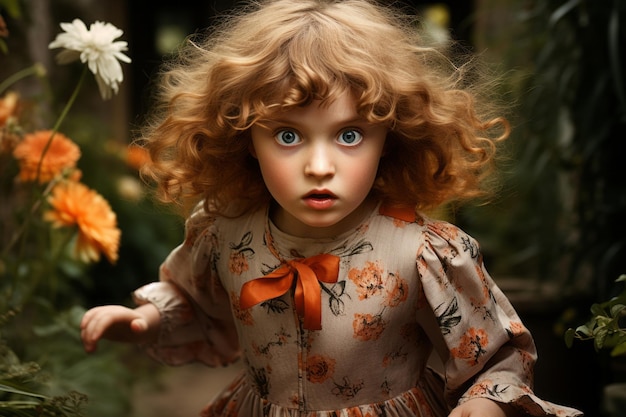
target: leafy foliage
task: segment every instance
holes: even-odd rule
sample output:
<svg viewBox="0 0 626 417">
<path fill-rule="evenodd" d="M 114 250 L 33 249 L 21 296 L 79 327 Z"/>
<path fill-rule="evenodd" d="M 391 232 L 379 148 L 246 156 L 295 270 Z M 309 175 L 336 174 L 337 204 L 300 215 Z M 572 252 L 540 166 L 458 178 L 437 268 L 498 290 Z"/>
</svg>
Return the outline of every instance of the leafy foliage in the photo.
<svg viewBox="0 0 626 417">
<path fill-rule="evenodd" d="M 85 310 L 83 305 L 93 303 L 94 277 L 107 280 L 111 286 L 120 286 L 114 270 L 102 277 L 96 273 L 98 263 L 89 263 L 76 256 L 75 245 L 81 232 L 80 224 L 71 224 L 53 227 L 44 214 L 52 209 L 49 197 L 57 185 L 66 181 L 80 181 L 105 190 L 106 198 L 114 197 L 116 208 L 146 206 L 145 193 L 137 176 L 137 167 L 129 162 L 127 148 L 119 138 L 110 139 L 111 126 L 98 120 L 102 115 L 86 105 L 72 106 L 76 98 L 81 104 L 89 103 L 96 90 L 87 91 L 87 98 L 78 95 L 84 76 L 80 76 L 71 96 L 64 102 L 72 90 L 41 65 L 29 63 L 30 67 L 15 72 L 0 78 L 0 221 L 0 415 L 10 417 L 47 416 L 70 417 L 100 417 L 130 415 L 130 387 L 137 377 L 125 361 L 129 346 L 106 345 L 97 355 L 86 355 L 80 339 L 80 322 Z M 50 127 L 56 132 L 62 131 L 75 139 L 85 159 L 79 161 L 78 172 L 67 167 L 43 182 L 25 180 L 20 176 L 23 166 L 14 151 L 29 133 Z M 59 96 L 52 94 L 39 95 L 26 87 L 53 85 L 59 90 Z M 41 167 L 54 135 L 46 135 L 48 146 L 38 155 L 34 147 L 29 154 L 39 159 Z M 125 224 L 134 225 L 146 216 L 136 212 L 133 218 L 124 217 Z M 112 293 L 99 291 L 98 296 L 122 303 L 126 299 L 116 299 Z M 138 242 L 126 238 L 126 246 L 137 251 Z M 144 239 L 141 243 L 145 252 L 153 248 Z M 155 230 L 160 229 L 141 222 L 144 229 Z M 94 209 L 93 204 L 85 204 L 84 210 Z M 125 192 L 121 192 L 120 182 L 126 184 Z M 0 11 L 4 7 L 7 2 L 0 0 Z M 139 370 L 139 365 L 134 364 L 133 371 Z M 163 224 L 164 216 L 158 219 Z M 126 258 L 119 263 L 128 263 Z M 69 112 L 71 107 L 78 111 Z"/>
<path fill-rule="evenodd" d="M 84 394 L 73 391 L 61 396 L 52 397 L 40 394 L 41 386 L 37 382 L 41 374 L 41 370 L 38 364 L 33 362 L 21 363 L 17 355 L 6 345 L 4 341 L 0 341 L 0 415 L 9 417 L 44 416 L 74 416 L 78 417 L 83 416 L 82 410 L 87 398 Z"/>
<path fill-rule="evenodd" d="M 590 309 L 592 316 L 586 323 L 577 327 L 576 329 L 570 328 L 565 332 L 565 340 L 568 347 L 572 347 L 574 339 L 585 340 L 592 340 L 596 351 L 607 349 L 611 349 L 611 356 L 621 356 L 626 355 L 626 323 L 623 322 L 626 315 L 626 287 L 624 287 L 619 295 L 601 303 L 593 304 Z M 621 275 L 616 281 L 617 283 L 626 282 L 626 275 Z"/>
</svg>

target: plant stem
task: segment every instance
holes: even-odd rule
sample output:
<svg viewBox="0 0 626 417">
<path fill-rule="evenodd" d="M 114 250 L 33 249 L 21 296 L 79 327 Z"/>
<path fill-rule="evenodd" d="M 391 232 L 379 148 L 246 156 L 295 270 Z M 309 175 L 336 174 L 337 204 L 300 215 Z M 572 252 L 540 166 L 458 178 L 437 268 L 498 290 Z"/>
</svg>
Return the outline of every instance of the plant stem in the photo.
<svg viewBox="0 0 626 417">
<path fill-rule="evenodd" d="M 51 135 L 43 150 L 38 164 L 36 176 L 33 187 L 38 186 L 43 160 L 51 144 L 54 137 L 75 101 L 79 91 L 83 83 L 88 67 L 84 66 L 83 70 L 76 86 L 73 92 L 53 127 Z M 8 255 L 13 247 L 23 235 L 27 233 L 31 218 L 41 205 L 51 190 L 56 181 L 51 181 L 44 190 L 40 193 L 31 206 L 31 208 L 21 226 L 15 232 L 10 240 L 8 245 L 3 249 L 1 259 L 7 259 Z M 4 87 L 6 81 L 1 85 Z"/>
<path fill-rule="evenodd" d="M 43 150 L 37 167 L 37 171 L 35 179 L 35 184 L 39 183 L 40 176 L 44 158 L 46 154 L 50 147 L 54 137 L 58 131 L 62 123 L 69 112 L 70 109 L 74 103 L 79 92 L 86 74 L 88 67 L 84 65 L 81 75 L 77 84 L 73 92 L 60 115 L 52 129 L 51 135 Z"/>
<path fill-rule="evenodd" d="M 48 277 L 49 283 L 49 300 L 54 304 L 57 294 L 59 285 L 58 284 L 58 277 L 56 267 L 63 254 L 65 249 L 70 244 L 76 233 L 75 229 L 65 232 L 61 239 L 56 251 L 53 255 L 44 271 L 43 275 Z M 33 288 L 33 293 L 35 289 Z"/>
<path fill-rule="evenodd" d="M 0 95 L 9 87 L 18 81 L 29 76 L 34 75 L 45 73 L 45 68 L 44 70 L 41 64 L 38 63 L 31 66 L 21 70 L 12 75 L 4 80 L 0 85 Z"/>
</svg>

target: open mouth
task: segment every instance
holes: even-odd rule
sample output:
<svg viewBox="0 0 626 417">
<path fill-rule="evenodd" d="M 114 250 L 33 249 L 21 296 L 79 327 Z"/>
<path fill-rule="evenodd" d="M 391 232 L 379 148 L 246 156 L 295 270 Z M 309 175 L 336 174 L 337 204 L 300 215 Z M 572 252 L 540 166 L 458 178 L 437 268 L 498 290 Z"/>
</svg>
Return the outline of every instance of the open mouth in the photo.
<svg viewBox="0 0 626 417">
<path fill-rule="evenodd" d="M 308 194 L 306 198 L 319 200 L 332 199 L 334 198 L 334 196 L 330 194 Z"/>
<path fill-rule="evenodd" d="M 330 208 L 334 203 L 337 198 L 337 196 L 330 192 L 325 190 L 316 191 L 316 190 L 305 195 L 304 199 L 307 204 L 311 207 L 317 209 L 323 209 Z"/>
<path fill-rule="evenodd" d="M 324 190 L 319 190 L 321 191 L 315 191 L 308 193 L 305 197 L 306 199 L 323 200 L 331 199 L 335 199 L 337 198 L 332 192 Z"/>
</svg>

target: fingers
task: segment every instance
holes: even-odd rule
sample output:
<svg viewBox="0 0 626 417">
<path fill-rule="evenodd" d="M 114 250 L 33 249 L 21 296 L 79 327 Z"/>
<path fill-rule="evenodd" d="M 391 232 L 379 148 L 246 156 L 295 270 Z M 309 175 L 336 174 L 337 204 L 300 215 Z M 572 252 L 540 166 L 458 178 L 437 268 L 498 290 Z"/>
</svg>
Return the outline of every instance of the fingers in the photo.
<svg viewBox="0 0 626 417">
<path fill-rule="evenodd" d="M 150 341 L 159 325 L 160 314 L 157 309 L 152 304 L 133 309 L 122 306 L 111 305 L 107 306 L 96 307 L 86 312 L 81 322 L 81 337 L 85 350 L 89 353 L 95 351 L 99 340 L 104 339 L 115 341 L 135 343 L 140 343 Z"/>
<path fill-rule="evenodd" d="M 131 310 L 121 306 L 102 306 L 93 308 L 85 313 L 81 322 L 81 337 L 85 350 L 89 353 L 96 351 L 98 341 L 102 338 L 114 336 L 113 326 L 118 325 L 124 326 L 125 321 L 127 327 L 130 320 Z M 129 333 L 128 329 L 126 332 Z"/>
<path fill-rule="evenodd" d="M 80 327 L 81 331 L 81 337 L 85 351 L 89 353 L 94 352 L 97 348 L 97 342 L 101 337 L 103 332 L 102 323 L 103 307 L 97 307 L 86 312 L 81 321 Z"/>
</svg>

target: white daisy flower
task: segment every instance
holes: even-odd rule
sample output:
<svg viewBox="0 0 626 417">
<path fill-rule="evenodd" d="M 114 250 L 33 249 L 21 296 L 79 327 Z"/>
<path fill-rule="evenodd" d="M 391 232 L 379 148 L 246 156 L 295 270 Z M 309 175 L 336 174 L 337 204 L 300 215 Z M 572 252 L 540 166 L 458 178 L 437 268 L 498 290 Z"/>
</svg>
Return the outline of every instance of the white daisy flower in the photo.
<svg viewBox="0 0 626 417">
<path fill-rule="evenodd" d="M 90 25 L 89 31 L 81 19 L 75 19 L 70 23 L 60 23 L 61 28 L 66 32 L 58 34 L 55 40 L 49 44 L 49 49 L 64 48 L 56 57 L 58 64 L 66 64 L 80 59 L 81 63 L 87 63 L 89 69 L 94 75 L 103 99 L 110 99 L 113 93 L 117 94 L 119 85 L 123 80 L 122 68 L 119 61 L 130 63 L 131 59 L 121 52 L 127 50 L 127 41 L 113 41 L 122 35 L 123 31 L 109 23 L 97 21 Z"/>
</svg>

